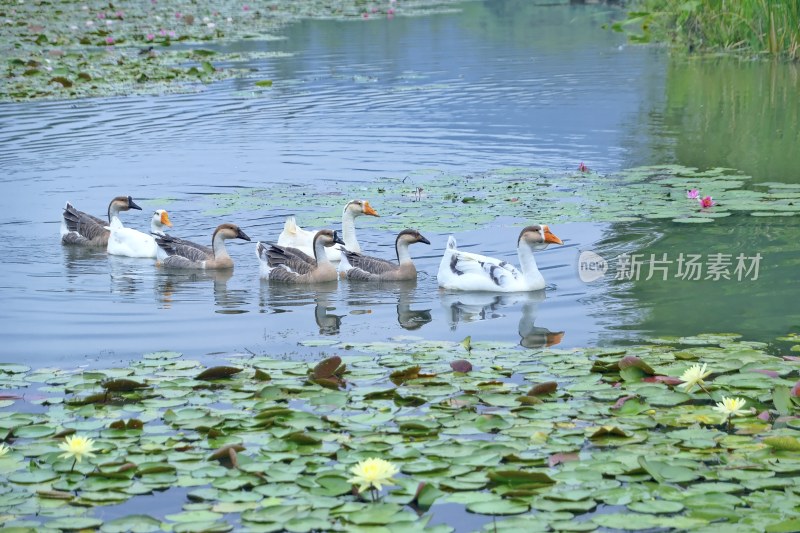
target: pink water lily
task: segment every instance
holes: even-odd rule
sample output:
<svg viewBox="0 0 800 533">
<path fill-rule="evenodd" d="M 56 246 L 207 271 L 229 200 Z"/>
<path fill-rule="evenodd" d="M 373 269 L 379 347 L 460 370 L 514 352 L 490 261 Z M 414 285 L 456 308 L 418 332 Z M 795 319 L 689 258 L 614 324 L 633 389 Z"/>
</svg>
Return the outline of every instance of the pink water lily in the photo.
<svg viewBox="0 0 800 533">
<path fill-rule="evenodd" d="M 146 40 L 151 41 L 153 41 L 155 39 L 155 35 L 151 33 L 150 33 L 146 35 Z"/>
<path fill-rule="evenodd" d="M 698 199 L 699 197 L 699 190 L 697 189 L 691 189 L 686 191 L 687 197 L 689 199 Z"/>
<path fill-rule="evenodd" d="M 579 165 L 578 170 L 581 172 L 588 172 L 589 170 L 589 169 L 582 161 Z"/>
<path fill-rule="evenodd" d="M 717 204 L 714 202 L 711 196 L 707 196 L 702 198 L 697 198 L 700 203 L 702 208 L 708 208 L 713 206 Z"/>
<path fill-rule="evenodd" d="M 111 36 L 107 36 L 105 40 L 107 44 L 112 45 L 114 44 L 114 38 Z"/>
</svg>

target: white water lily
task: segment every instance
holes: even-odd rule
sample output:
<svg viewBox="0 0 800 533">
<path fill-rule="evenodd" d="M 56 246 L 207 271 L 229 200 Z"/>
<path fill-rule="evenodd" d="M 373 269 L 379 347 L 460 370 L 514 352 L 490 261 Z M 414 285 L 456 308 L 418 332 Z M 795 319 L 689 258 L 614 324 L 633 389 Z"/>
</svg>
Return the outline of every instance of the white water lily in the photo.
<svg viewBox="0 0 800 533">
<path fill-rule="evenodd" d="M 64 442 L 59 445 L 60 449 L 65 452 L 59 456 L 59 458 L 66 459 L 73 457 L 77 462 L 81 462 L 83 457 L 94 457 L 94 439 L 76 435 L 75 435 L 66 437 Z"/>
<path fill-rule="evenodd" d="M 370 458 L 356 464 L 350 470 L 353 477 L 347 480 L 350 483 L 359 484 L 358 493 L 362 492 L 368 488 L 374 488 L 380 491 L 383 485 L 393 485 L 392 481 L 392 477 L 399 472 L 398 468 L 390 462 L 377 458 Z"/>
<path fill-rule="evenodd" d="M 715 407 L 713 409 L 719 412 L 723 415 L 722 423 L 734 416 L 744 416 L 749 413 L 743 409 L 746 404 L 746 400 L 742 398 L 731 398 L 722 396 L 722 402 L 717 402 Z"/>
<path fill-rule="evenodd" d="M 2 457 L 9 453 L 12 449 L 4 443 L 0 443 L 0 457 Z"/>
<path fill-rule="evenodd" d="M 711 371 L 706 371 L 707 364 L 703 364 L 701 368 L 700 364 L 695 364 L 683 373 L 680 378 L 684 383 L 679 386 L 683 387 L 685 392 L 689 393 L 696 385 L 702 387 L 705 383 L 704 378 L 711 374 Z"/>
</svg>

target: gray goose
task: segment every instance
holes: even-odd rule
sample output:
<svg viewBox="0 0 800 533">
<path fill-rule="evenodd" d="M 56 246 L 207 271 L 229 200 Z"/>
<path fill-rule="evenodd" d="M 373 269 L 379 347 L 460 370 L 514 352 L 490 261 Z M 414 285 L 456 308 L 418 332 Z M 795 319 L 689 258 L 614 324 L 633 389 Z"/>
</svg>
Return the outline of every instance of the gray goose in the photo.
<svg viewBox="0 0 800 533">
<path fill-rule="evenodd" d="M 232 269 L 234 264 L 227 251 L 225 241 L 229 239 L 242 239 L 250 242 L 249 237 L 235 224 L 226 223 L 218 226 L 212 236 L 212 244 L 211 248 L 189 241 L 166 235 L 157 237 L 156 242 L 159 248 L 157 265 L 172 269 Z"/>
<path fill-rule="evenodd" d="M 409 253 L 409 245 L 420 242 L 430 244 L 429 240 L 418 231 L 413 229 L 405 229 L 397 235 L 395 246 L 398 263 L 394 263 L 388 260 L 367 256 L 347 250 L 343 250 L 343 257 L 339 268 L 345 278 L 350 280 L 365 281 L 393 281 L 412 280 L 416 279 L 417 271 Z"/>
<path fill-rule="evenodd" d="M 119 213 L 131 209 L 142 210 L 134 201 L 131 196 L 118 196 L 111 200 L 107 210 L 108 222 L 76 209 L 67 201 L 63 211 L 63 217 L 60 231 L 62 244 L 90 247 L 106 247 L 108 243 L 110 232 L 108 228 L 114 219 L 119 219 Z"/>
<path fill-rule="evenodd" d="M 325 250 L 337 244 L 345 244 L 337 232 L 329 229 L 317 231 L 313 240 L 314 258 L 296 248 L 279 246 L 274 244 L 257 243 L 256 254 L 260 262 L 260 273 L 262 278 L 284 283 L 297 284 L 306 284 L 323 283 L 338 280 L 337 270 L 330 261 Z"/>
</svg>

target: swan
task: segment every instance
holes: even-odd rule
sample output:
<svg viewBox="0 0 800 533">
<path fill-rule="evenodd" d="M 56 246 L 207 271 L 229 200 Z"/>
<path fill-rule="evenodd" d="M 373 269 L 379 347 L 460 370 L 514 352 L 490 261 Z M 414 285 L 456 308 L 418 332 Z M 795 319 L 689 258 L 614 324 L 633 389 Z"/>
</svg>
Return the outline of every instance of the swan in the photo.
<svg viewBox="0 0 800 533">
<path fill-rule="evenodd" d="M 68 202 L 64 207 L 60 233 L 62 244 L 90 247 L 107 247 L 110 233 L 109 226 L 115 220 L 121 225 L 118 213 L 132 209 L 142 210 L 134 201 L 131 196 L 118 196 L 111 200 L 107 210 L 108 222 L 76 209 Z"/>
<path fill-rule="evenodd" d="M 342 232 L 343 246 L 349 251 L 362 252 L 357 239 L 354 222 L 356 217 L 364 215 L 379 216 L 367 200 L 352 200 L 345 205 L 342 216 Z M 290 216 L 286 220 L 283 230 L 278 238 L 277 245 L 281 247 L 290 247 L 298 249 L 310 257 L 314 255 L 313 240 L 317 232 L 305 230 L 296 225 L 295 216 Z M 341 260 L 341 252 L 338 246 L 324 250 L 330 260 L 336 262 Z"/>
<path fill-rule="evenodd" d="M 226 223 L 218 226 L 212 236 L 212 247 L 208 248 L 200 244 L 166 235 L 155 238 L 158 247 L 157 256 L 157 265 L 167 268 L 176 269 L 231 269 L 235 266 L 225 247 L 225 241 L 229 239 L 242 239 L 250 242 L 249 237 L 235 224 Z"/>
<path fill-rule="evenodd" d="M 417 271 L 409 253 L 409 245 L 420 242 L 430 245 L 430 241 L 418 231 L 413 229 L 405 229 L 398 234 L 395 245 L 398 264 L 383 259 L 367 256 L 348 250 L 342 251 L 342 258 L 339 269 L 343 276 L 350 280 L 369 281 L 395 281 L 416 279 Z"/>
<path fill-rule="evenodd" d="M 173 226 L 166 210 L 160 209 L 155 211 L 151 221 L 151 235 L 133 229 L 124 227 L 116 217 L 110 224 L 110 234 L 107 247 L 108 254 L 139 258 L 156 258 L 158 247 L 154 236 L 165 237 L 164 226 Z"/>
<path fill-rule="evenodd" d="M 338 232 L 327 229 L 317 231 L 313 241 L 314 256 L 312 257 L 295 248 L 276 245 L 266 245 L 262 242 L 257 243 L 256 254 L 260 262 L 260 274 L 263 278 L 285 283 L 300 284 L 323 283 L 337 280 L 339 274 L 325 253 L 326 249 L 336 244 L 343 244 L 343 240 L 339 237 Z"/>
<path fill-rule="evenodd" d="M 444 289 L 470 291 L 515 292 L 542 290 L 545 286 L 545 281 L 538 269 L 534 256 L 534 250 L 544 249 L 550 244 L 563 244 L 561 240 L 551 232 L 547 225 L 531 225 L 522 230 L 518 239 L 518 253 L 521 270 L 503 260 L 458 250 L 455 238 L 450 235 L 437 275 L 438 285 Z"/>
</svg>

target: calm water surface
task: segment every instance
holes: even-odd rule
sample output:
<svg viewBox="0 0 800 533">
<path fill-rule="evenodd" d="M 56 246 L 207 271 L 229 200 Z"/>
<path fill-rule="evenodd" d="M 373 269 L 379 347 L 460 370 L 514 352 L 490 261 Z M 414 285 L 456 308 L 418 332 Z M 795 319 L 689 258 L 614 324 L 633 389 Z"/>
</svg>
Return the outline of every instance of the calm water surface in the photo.
<svg viewBox="0 0 800 533">
<path fill-rule="evenodd" d="M 460 12 L 419 18 L 349 22 L 312 21 L 287 28 L 285 41 L 236 43 L 223 49 L 291 52 L 291 57 L 253 61 L 253 78 L 219 83 L 185 95 L 0 105 L 0 221 L 5 255 L 0 267 L 0 359 L 37 365 L 114 364 L 152 350 L 177 350 L 196 357 L 231 352 L 303 352 L 297 341 L 317 338 L 356 341 L 402 338 L 509 340 L 533 348 L 558 341 L 562 347 L 585 346 L 649 334 L 681 335 L 714 330 L 739 331 L 753 339 L 768 340 L 800 323 L 796 277 L 797 217 L 776 221 L 736 215 L 710 227 L 690 228 L 669 223 L 557 224 L 552 228 L 566 243 L 538 254 L 539 266 L 548 282 L 546 295 L 449 295 L 437 291 L 435 274 L 447 236 L 423 231 L 433 244 L 412 249 L 421 272 L 417 283 L 376 286 L 343 283 L 317 288 L 277 288 L 259 280 L 253 243 L 231 242 L 228 248 L 237 265 L 234 273 L 167 273 L 154 268 L 153 262 L 61 247 L 58 234 L 61 209 L 67 199 L 79 208 L 101 216 L 113 195 L 131 194 L 145 211 L 122 214 L 126 225 L 145 230 L 152 209 L 168 208 L 178 236 L 204 242 L 223 220 L 239 224 L 255 240 L 275 240 L 287 215 L 313 213 L 302 197 L 278 210 L 256 209 L 223 219 L 213 216 L 218 193 L 313 182 L 322 194 L 336 193 L 336 182 L 367 182 L 379 176 L 402 177 L 424 168 L 464 174 L 509 166 L 573 170 L 581 160 L 602 173 L 638 165 L 676 162 L 700 167 L 731 166 L 753 175 L 756 181 L 797 181 L 798 83 L 794 67 L 759 63 L 671 61 L 662 50 L 626 46 L 620 36 L 599 27 L 619 14 L 601 6 L 542 6 L 511 1 L 466 3 Z M 595 250 L 609 256 L 624 252 L 752 252 L 768 247 L 759 283 L 642 282 L 623 285 L 607 280 L 587 285 L 577 277 L 577 258 L 581 250 Z M 518 228 L 538 219 L 533 212 L 528 220 L 499 218 L 486 228 L 458 232 L 459 246 L 515 261 Z M 359 218 L 359 239 L 366 252 L 391 257 L 394 236 Z M 253 80 L 273 79 L 272 90 L 253 92 Z M 436 209 L 424 203 L 409 203 L 408 209 Z M 369 198 L 380 213 L 380 198 Z"/>
</svg>

